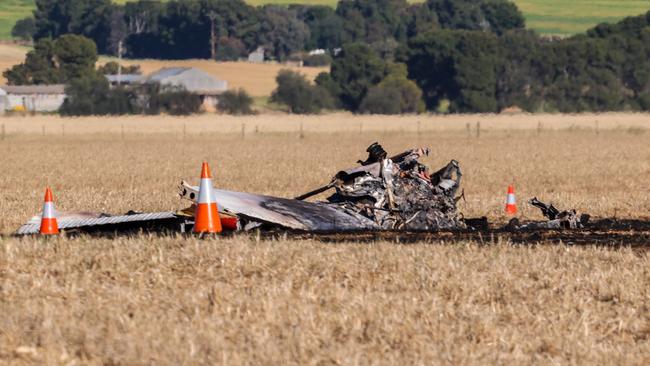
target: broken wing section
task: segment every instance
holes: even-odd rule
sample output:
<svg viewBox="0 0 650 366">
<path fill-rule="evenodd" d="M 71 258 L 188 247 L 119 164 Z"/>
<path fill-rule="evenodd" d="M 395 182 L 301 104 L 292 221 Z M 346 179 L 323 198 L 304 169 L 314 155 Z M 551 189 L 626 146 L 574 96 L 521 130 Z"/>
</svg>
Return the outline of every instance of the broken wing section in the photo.
<svg viewBox="0 0 650 366">
<path fill-rule="evenodd" d="M 271 224 L 290 229 L 308 231 L 347 231 L 374 230 L 379 228 L 374 222 L 362 216 L 333 208 L 325 204 L 308 202 L 291 199 L 224 190 L 214 189 L 215 198 L 220 211 L 224 211 L 254 221 Z M 198 194 L 198 188 L 183 181 L 179 187 L 179 193 L 182 198 L 194 201 Z"/>
<path fill-rule="evenodd" d="M 178 228 L 185 220 L 170 210 L 165 212 L 143 213 L 137 213 L 114 216 L 96 213 L 83 213 L 59 214 L 57 220 L 59 229 L 68 231 L 76 229 L 81 230 L 89 230 L 89 229 L 106 231 L 117 230 L 136 230 L 154 226 L 157 228 L 165 227 Z M 17 230 L 16 235 L 30 235 L 39 233 L 41 216 L 35 216 Z"/>
</svg>

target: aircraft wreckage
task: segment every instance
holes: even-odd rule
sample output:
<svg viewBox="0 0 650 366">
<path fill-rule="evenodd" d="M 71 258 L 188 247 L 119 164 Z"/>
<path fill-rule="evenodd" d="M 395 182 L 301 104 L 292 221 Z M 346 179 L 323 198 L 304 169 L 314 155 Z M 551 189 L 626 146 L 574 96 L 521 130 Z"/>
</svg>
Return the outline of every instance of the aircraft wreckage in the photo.
<svg viewBox="0 0 650 366">
<path fill-rule="evenodd" d="M 459 163 L 453 160 L 439 170 L 433 172 L 419 160 L 431 151 L 427 148 L 416 148 L 390 157 L 380 144 L 374 143 L 367 148 L 368 157 L 356 167 L 338 172 L 330 182 L 312 191 L 292 199 L 217 189 L 213 190 L 222 225 L 226 231 L 247 231 L 251 230 L 270 231 L 284 230 L 311 233 L 398 232 L 474 231 L 487 229 L 487 219 L 465 219 L 457 208 L 457 203 L 465 194 L 459 193 L 462 175 Z M 124 215 L 114 216 L 103 213 L 61 213 L 57 215 L 59 229 L 69 233 L 80 232 L 105 232 L 116 233 L 140 231 L 189 232 L 194 223 L 194 214 L 199 188 L 182 181 L 178 188 L 179 196 L 191 204 L 188 208 L 176 211 L 145 213 L 132 211 Z M 540 208 L 548 221 L 521 224 L 514 218 L 506 227 L 511 230 L 542 229 L 580 229 L 589 220 L 587 215 L 578 216 L 575 211 L 560 211 L 553 206 L 544 204 L 535 198 L 530 203 Z M 16 235 L 38 234 L 41 217 L 36 216 L 17 230 Z M 309 202 L 305 200 L 325 192 L 332 192 L 324 201 Z"/>
</svg>

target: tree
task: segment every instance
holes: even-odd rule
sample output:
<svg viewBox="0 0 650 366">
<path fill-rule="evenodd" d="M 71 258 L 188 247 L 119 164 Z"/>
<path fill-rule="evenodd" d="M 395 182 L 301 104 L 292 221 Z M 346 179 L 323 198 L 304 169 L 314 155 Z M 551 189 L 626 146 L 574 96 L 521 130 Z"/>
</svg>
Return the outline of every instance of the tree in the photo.
<svg viewBox="0 0 650 366">
<path fill-rule="evenodd" d="M 74 35 L 65 35 L 54 41 L 47 39 L 38 40 L 33 51 L 28 52 L 24 63 L 17 65 L 3 73 L 9 84 L 16 85 L 65 83 L 72 79 L 79 78 L 94 73 L 94 69 L 97 58 L 97 53 L 94 43 L 85 37 Z"/>
<path fill-rule="evenodd" d="M 331 78 L 337 84 L 340 91 L 338 96 L 344 108 L 355 112 L 368 91 L 369 88 L 379 83 L 386 75 L 385 64 L 368 46 L 361 44 L 349 44 L 344 46 L 341 52 L 334 60 L 331 67 Z"/>
<path fill-rule="evenodd" d="M 410 51 L 407 63 L 410 77 L 415 80 L 424 92 L 424 98 L 428 108 L 435 110 L 443 99 L 451 100 L 450 108 L 451 112 L 493 112 L 497 111 L 496 94 L 496 73 L 499 62 L 496 38 L 488 33 L 465 31 L 456 31 L 443 30 L 428 33 L 415 38 L 409 42 Z"/>
<path fill-rule="evenodd" d="M 33 37 L 36 32 L 36 28 L 35 21 L 33 17 L 26 17 L 26 18 L 18 20 L 13 27 L 11 31 L 12 37 L 20 39 L 25 41 L 29 41 L 33 39 Z"/>
<path fill-rule="evenodd" d="M 253 99 L 243 88 L 236 91 L 229 90 L 218 96 L 217 108 L 224 113 L 235 115 L 250 115 L 255 113 L 253 109 L 252 110 Z"/>
<path fill-rule="evenodd" d="M 98 67 L 97 71 L 103 75 L 117 75 L 119 71 L 120 66 L 116 61 L 110 61 L 102 66 Z M 127 66 L 122 66 L 121 69 L 122 74 L 138 74 L 138 75 L 142 73 L 140 65 L 131 65 Z"/>
<path fill-rule="evenodd" d="M 406 0 L 352 0 L 348 1 L 339 1 L 335 13 L 344 19 L 343 28 L 345 32 L 345 41 L 350 42 L 360 42 L 373 43 L 391 38 L 401 41 L 406 40 L 407 16 L 408 4 Z"/>
<path fill-rule="evenodd" d="M 371 88 L 362 102 L 359 109 L 363 113 L 386 114 L 417 113 L 424 111 L 424 105 L 422 101 L 422 92 L 415 82 L 407 79 L 407 74 L 406 65 L 402 64 L 390 64 L 387 68 L 388 76 L 377 85 Z"/>
<path fill-rule="evenodd" d="M 98 60 L 96 47 L 92 40 L 79 35 L 67 34 L 57 39 L 54 44 L 55 48 L 54 50 L 59 67 L 62 73 L 63 80 L 69 80 L 82 77 L 86 75 L 94 73 L 96 61 Z"/>
<path fill-rule="evenodd" d="M 442 28 L 453 29 L 478 30 L 492 31 L 498 34 L 502 34 L 507 30 L 524 28 L 525 22 L 523 15 L 514 4 L 509 1 L 503 0 L 427 0 L 426 4 L 429 9 L 437 15 L 438 22 Z"/>
<path fill-rule="evenodd" d="M 7 79 L 8 84 L 13 85 L 48 84 L 54 84 L 62 82 L 63 78 L 60 70 L 57 66 L 55 52 L 55 42 L 49 39 L 44 39 L 35 43 L 34 50 L 28 52 L 24 63 L 19 64 L 3 72 L 3 76 Z"/>
<path fill-rule="evenodd" d="M 36 26 L 35 40 L 46 38 L 56 38 L 69 33 L 82 35 L 94 41 L 100 53 L 107 53 L 109 49 L 109 39 L 111 31 L 111 14 L 113 10 L 110 0 L 35 0 L 36 8 L 34 15 Z"/>
<path fill-rule="evenodd" d="M 105 77 L 96 73 L 93 73 L 70 81 L 66 89 L 66 98 L 59 111 L 60 114 L 68 116 L 93 115 L 121 115 L 134 113 L 134 107 L 133 102 L 136 98 L 132 91 L 122 88 L 110 89 L 109 84 Z"/>
<path fill-rule="evenodd" d="M 277 5 L 266 5 L 262 7 L 263 19 L 261 24 L 260 37 L 259 42 L 263 44 L 267 51 L 274 56 L 276 60 L 283 61 L 293 53 L 303 49 L 310 36 L 309 29 L 304 23 L 296 17 L 296 11 Z"/>
<path fill-rule="evenodd" d="M 277 87 L 273 92 L 271 96 L 271 101 L 288 105 L 290 113 L 307 114 L 318 113 L 323 109 L 333 107 L 333 102 L 327 91 L 318 86 L 315 86 L 309 83 L 302 74 L 289 70 L 281 70 L 276 77 Z"/>
<path fill-rule="evenodd" d="M 289 9 L 294 10 L 298 19 L 304 22 L 309 29 L 310 37 L 303 47 L 307 50 L 316 49 L 323 49 L 332 50 L 342 45 L 343 41 L 343 19 L 337 15 L 332 7 L 321 5 L 310 6 L 293 4 L 289 6 Z"/>
</svg>

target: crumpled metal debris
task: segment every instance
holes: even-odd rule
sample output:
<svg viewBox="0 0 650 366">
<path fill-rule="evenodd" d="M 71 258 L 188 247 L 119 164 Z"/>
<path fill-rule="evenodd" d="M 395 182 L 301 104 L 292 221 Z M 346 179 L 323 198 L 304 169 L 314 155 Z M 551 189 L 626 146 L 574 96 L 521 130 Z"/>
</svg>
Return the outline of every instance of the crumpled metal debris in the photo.
<svg viewBox="0 0 650 366">
<path fill-rule="evenodd" d="M 579 215 L 575 209 L 561 211 L 551 204 L 546 204 L 535 197 L 528 201 L 528 203 L 540 209 L 542 213 L 548 220 L 532 222 L 521 225 L 517 219 L 512 219 L 506 228 L 518 230 L 539 229 L 583 229 L 590 219 L 590 215 L 586 214 Z"/>
<path fill-rule="evenodd" d="M 352 214 L 362 215 L 374 221 L 382 230 L 420 230 L 425 231 L 455 229 L 462 229 L 466 227 L 456 207 L 457 198 L 456 194 L 460 186 L 462 174 L 458 161 L 453 160 L 440 170 L 430 175 L 428 167 L 419 162 L 420 158 L 429 154 L 430 150 L 426 148 L 413 149 L 390 158 L 379 143 L 373 143 L 367 150 L 369 157 L 364 161 L 359 161 L 362 166 L 338 173 L 327 187 L 333 187 L 337 192 L 326 199 L 329 203 Z"/>
</svg>

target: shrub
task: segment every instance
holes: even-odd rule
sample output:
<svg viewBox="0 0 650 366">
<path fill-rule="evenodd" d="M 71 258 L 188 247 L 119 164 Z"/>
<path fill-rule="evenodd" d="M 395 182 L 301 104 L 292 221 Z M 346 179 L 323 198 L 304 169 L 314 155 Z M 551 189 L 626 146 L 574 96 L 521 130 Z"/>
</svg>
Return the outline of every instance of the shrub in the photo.
<svg viewBox="0 0 650 366">
<path fill-rule="evenodd" d="M 281 70 L 276 78 L 277 87 L 273 92 L 271 96 L 271 101 L 288 105 L 290 113 L 307 114 L 319 113 L 322 109 L 331 108 L 334 104 L 331 96 L 328 91 L 318 86 L 310 84 L 302 74 L 289 70 Z"/>
<path fill-rule="evenodd" d="M 306 57 L 303 61 L 303 65 L 305 66 L 312 67 L 318 67 L 327 66 L 331 64 L 332 63 L 332 59 L 329 55 L 325 54 L 317 54 L 313 55 L 310 55 Z"/>
<path fill-rule="evenodd" d="M 424 112 L 425 107 L 422 98 L 422 92 L 415 82 L 407 79 L 406 67 L 402 64 L 389 64 L 387 68 L 388 76 L 377 85 L 371 88 L 363 100 L 359 108 L 362 113 L 387 114 L 416 113 Z"/>
<path fill-rule="evenodd" d="M 67 96 L 59 111 L 61 115 L 73 116 L 86 115 L 121 115 L 134 113 L 135 110 L 133 102 L 135 96 L 132 91 L 122 88 L 110 89 L 109 84 L 104 76 L 97 74 L 91 74 L 71 81 L 66 88 L 66 92 Z"/>
<path fill-rule="evenodd" d="M 217 46 L 216 59 L 219 61 L 237 61 L 240 57 L 245 57 L 247 53 L 246 47 L 243 42 L 236 38 L 226 37 L 221 37 L 218 41 Z"/>
<path fill-rule="evenodd" d="M 149 109 L 145 111 L 148 114 L 157 114 L 161 112 L 164 112 L 171 115 L 187 115 L 199 113 L 201 110 L 202 102 L 201 97 L 181 87 L 163 87 L 161 88 L 150 88 L 151 92 L 144 97 L 149 99 Z"/>
<path fill-rule="evenodd" d="M 400 91 L 394 88 L 389 88 L 376 86 L 371 88 L 359 107 L 360 112 L 374 114 L 400 114 Z"/>
<path fill-rule="evenodd" d="M 17 21 L 11 31 L 12 37 L 20 39 L 25 41 L 29 41 L 33 39 L 33 37 L 36 32 L 36 28 L 35 19 L 32 17 L 28 17 Z"/>
<path fill-rule="evenodd" d="M 247 115 L 254 114 L 252 107 L 253 101 L 252 97 L 243 89 L 236 90 L 238 91 L 229 90 L 218 96 L 217 108 L 224 113 L 236 115 Z"/>
<path fill-rule="evenodd" d="M 119 65 L 116 61 L 110 61 L 98 68 L 98 72 L 104 75 L 117 75 L 119 71 Z M 121 69 L 122 74 L 140 74 L 142 73 L 141 69 L 139 65 L 131 65 L 129 66 L 122 66 L 122 71 Z"/>
</svg>

